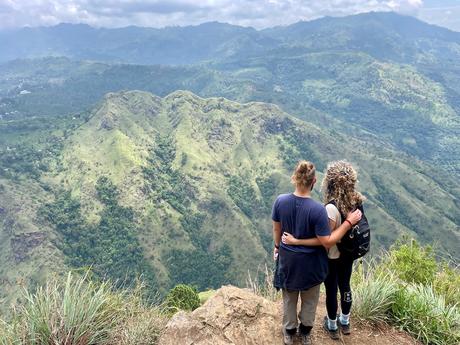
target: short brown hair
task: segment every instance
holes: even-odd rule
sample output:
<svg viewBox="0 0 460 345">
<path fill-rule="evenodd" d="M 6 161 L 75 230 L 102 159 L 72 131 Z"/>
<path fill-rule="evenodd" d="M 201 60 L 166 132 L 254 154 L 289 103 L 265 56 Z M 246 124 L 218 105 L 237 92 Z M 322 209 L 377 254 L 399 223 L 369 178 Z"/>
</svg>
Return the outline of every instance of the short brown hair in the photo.
<svg viewBox="0 0 460 345">
<path fill-rule="evenodd" d="M 314 164 L 308 161 L 302 160 L 304 161 L 299 161 L 295 169 L 291 178 L 292 183 L 298 186 L 301 186 L 307 188 L 311 186 L 315 177 L 316 169 Z"/>
</svg>

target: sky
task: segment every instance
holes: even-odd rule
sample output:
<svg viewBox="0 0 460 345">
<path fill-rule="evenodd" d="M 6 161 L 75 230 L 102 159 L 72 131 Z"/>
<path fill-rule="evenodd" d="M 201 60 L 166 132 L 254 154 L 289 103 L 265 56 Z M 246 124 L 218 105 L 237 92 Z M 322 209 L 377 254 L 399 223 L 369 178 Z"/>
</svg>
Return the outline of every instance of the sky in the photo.
<svg viewBox="0 0 460 345">
<path fill-rule="evenodd" d="M 151 27 L 194 25 L 210 21 L 216 21 L 260 28 L 291 24 L 300 20 L 310 20 L 326 16 L 342 16 L 371 11 L 393 11 L 414 16 L 428 22 L 460 31 L 460 0 L 59 0 L 0 0 L 0 29 L 30 26 L 48 26 L 60 23 L 83 23 L 98 27 L 120 27 L 132 25 Z"/>
</svg>

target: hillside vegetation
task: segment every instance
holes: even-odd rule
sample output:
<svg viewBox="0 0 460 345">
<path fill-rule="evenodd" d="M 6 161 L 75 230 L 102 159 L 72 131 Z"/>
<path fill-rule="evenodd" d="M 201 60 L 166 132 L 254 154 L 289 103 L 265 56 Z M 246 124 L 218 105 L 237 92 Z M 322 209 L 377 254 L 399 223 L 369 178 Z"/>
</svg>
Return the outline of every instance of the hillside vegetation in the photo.
<svg viewBox="0 0 460 345">
<path fill-rule="evenodd" d="M 10 294 L 18 279 L 25 279 L 26 284 L 41 282 L 49 269 L 63 271 L 62 263 L 74 268 L 92 266 L 96 276 L 130 284 L 137 275 L 143 275 L 149 289 L 164 291 L 178 283 L 193 284 L 201 290 L 217 287 L 224 283 L 242 284 L 249 269 L 253 273 L 267 258 L 271 248 L 270 208 L 276 194 L 292 190 L 289 181 L 292 168 L 299 159 L 311 159 L 318 166 L 319 178 L 327 162 L 345 157 L 359 168 L 361 189 L 368 198 L 365 211 L 373 226 L 375 247 L 388 246 L 403 233 L 416 236 L 425 242 L 435 242 L 439 251 L 458 257 L 458 222 L 456 202 L 450 191 L 430 178 L 429 167 L 421 163 L 415 165 L 388 148 L 365 145 L 359 141 L 296 119 L 270 104 L 258 103 L 239 104 L 220 98 L 203 99 L 189 92 L 177 91 L 163 98 L 144 92 L 131 91 L 108 94 L 80 126 L 59 141 L 59 154 L 45 157 L 50 160 L 48 168 L 35 177 L 22 174 L 12 178 L 2 177 L 2 217 L 1 266 L 6 295 Z M 315 197 L 320 198 L 316 186 Z"/>
</svg>

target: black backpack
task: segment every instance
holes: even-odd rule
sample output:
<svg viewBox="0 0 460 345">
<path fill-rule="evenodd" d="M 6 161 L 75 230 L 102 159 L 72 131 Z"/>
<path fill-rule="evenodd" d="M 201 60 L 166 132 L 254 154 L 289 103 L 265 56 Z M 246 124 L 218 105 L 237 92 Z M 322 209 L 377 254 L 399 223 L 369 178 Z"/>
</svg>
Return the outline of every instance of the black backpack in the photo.
<svg viewBox="0 0 460 345">
<path fill-rule="evenodd" d="M 363 206 L 359 204 L 358 209 L 360 209 L 362 213 L 362 217 L 360 221 L 351 229 L 344 235 L 340 242 L 337 243 L 337 246 L 341 254 L 342 255 L 355 260 L 362 257 L 368 253 L 370 249 L 371 232 L 369 224 L 364 212 Z M 329 202 L 329 204 L 332 204 L 337 207 L 337 206 L 334 200 Z M 343 222 L 347 217 L 341 214 Z"/>
</svg>

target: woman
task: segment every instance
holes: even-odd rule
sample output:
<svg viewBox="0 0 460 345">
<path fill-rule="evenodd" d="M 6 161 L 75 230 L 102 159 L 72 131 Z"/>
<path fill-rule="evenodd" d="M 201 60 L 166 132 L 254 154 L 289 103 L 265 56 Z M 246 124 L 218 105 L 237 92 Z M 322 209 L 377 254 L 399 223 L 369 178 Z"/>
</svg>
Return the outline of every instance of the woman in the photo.
<svg viewBox="0 0 460 345">
<path fill-rule="evenodd" d="M 352 272 L 353 260 L 340 252 L 335 244 L 328 251 L 328 265 L 329 271 L 325 281 L 327 315 L 324 320 L 324 328 L 334 340 L 339 338 L 338 325 L 340 325 L 343 334 L 348 335 L 351 333 L 350 328 L 350 314 L 352 302 L 352 297 L 350 285 L 350 281 Z M 331 231 L 335 233 L 342 224 L 349 221 L 342 216 L 362 206 L 364 198 L 360 193 L 356 191 L 357 173 L 351 164 L 345 161 L 337 161 L 329 163 L 322 183 L 322 189 Z M 301 243 L 294 237 L 287 235 L 283 237 L 283 243 L 294 245 Z M 337 293 L 340 289 L 341 313 L 337 321 Z"/>
<path fill-rule="evenodd" d="M 361 217 L 361 212 L 357 210 L 347 215 L 347 220 L 331 234 L 327 213 L 323 205 L 311 199 L 311 191 L 316 182 L 315 167 L 311 162 L 301 161 L 296 167 L 291 179 L 295 187 L 294 193 L 280 195 L 274 203 L 272 215 L 274 240 L 275 244 L 274 253 L 279 258 L 275 282 L 275 287 L 282 289 L 283 301 L 283 322 L 284 344 L 289 345 L 293 344 L 293 337 L 296 333 L 298 324 L 297 305 L 300 296 L 301 303 L 299 332 L 301 336 L 303 345 L 311 344 L 310 332 L 313 326 L 319 294 L 319 286 L 325 279 L 327 275 L 328 265 L 327 253 L 323 247 L 330 248 L 350 229 L 352 224 L 357 223 Z M 294 246 L 286 242 L 280 243 L 282 232 L 298 239 Z"/>
</svg>

